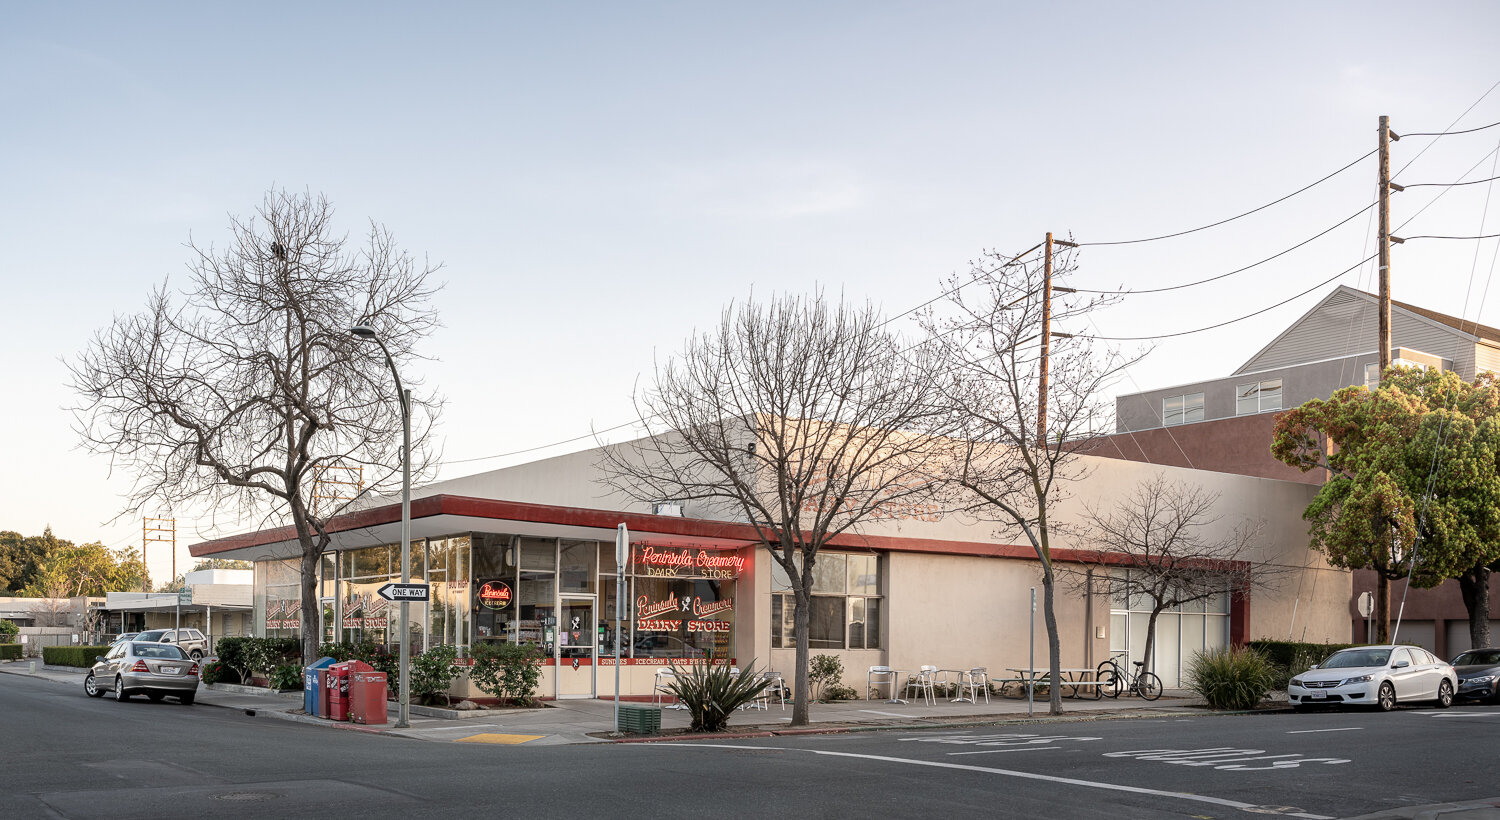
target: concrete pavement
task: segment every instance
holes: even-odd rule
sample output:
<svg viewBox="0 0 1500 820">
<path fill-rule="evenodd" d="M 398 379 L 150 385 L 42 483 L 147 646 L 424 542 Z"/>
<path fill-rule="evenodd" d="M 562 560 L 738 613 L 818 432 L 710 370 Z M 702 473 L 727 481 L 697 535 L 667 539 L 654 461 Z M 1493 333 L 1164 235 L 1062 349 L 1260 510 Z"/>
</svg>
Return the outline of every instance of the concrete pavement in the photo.
<svg viewBox="0 0 1500 820">
<path fill-rule="evenodd" d="M 301 713 L 302 693 L 276 693 L 257 688 L 221 684 L 200 687 L 196 704 L 253 712 L 257 716 L 315 724 L 336 730 L 377 733 L 438 742 L 478 742 L 536 746 L 612 742 L 614 701 L 594 699 L 549 700 L 542 708 L 485 710 L 440 717 L 414 706 L 409 729 L 394 729 L 396 705 L 391 703 L 390 724 L 371 726 L 332 722 Z M 862 731 L 884 728 L 931 728 L 1029 720 L 1026 700 L 995 696 L 989 703 L 954 703 L 941 699 L 932 707 L 920 702 L 905 704 L 862 700 L 810 705 L 810 726 L 791 730 L 790 703 L 784 709 L 773 701 L 768 710 L 743 710 L 730 721 L 730 734 L 738 736 L 795 732 Z M 1048 717 L 1046 701 L 1035 703 L 1032 720 L 1037 722 L 1147 716 L 1180 713 L 1203 714 L 1202 700 L 1183 692 L 1170 692 L 1150 704 L 1128 697 L 1095 700 L 1064 698 L 1065 716 Z M 0 673 L 27 675 L 77 687 L 81 697 L 85 670 L 41 665 L 39 661 L 0 662 Z M 629 740 L 664 740 L 689 727 L 691 720 L 686 710 L 666 708 L 662 713 L 663 736 L 631 736 Z"/>
</svg>

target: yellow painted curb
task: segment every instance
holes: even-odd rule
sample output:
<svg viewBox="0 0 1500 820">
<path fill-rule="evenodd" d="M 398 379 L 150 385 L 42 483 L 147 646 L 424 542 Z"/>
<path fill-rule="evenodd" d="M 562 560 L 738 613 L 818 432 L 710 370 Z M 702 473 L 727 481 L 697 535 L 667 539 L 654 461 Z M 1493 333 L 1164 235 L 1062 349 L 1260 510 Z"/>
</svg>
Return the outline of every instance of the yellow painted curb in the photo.
<svg viewBox="0 0 1500 820">
<path fill-rule="evenodd" d="M 483 733 L 458 739 L 454 742 L 512 745 L 520 744 L 545 737 L 544 735 L 505 734 L 492 733 Z"/>
</svg>

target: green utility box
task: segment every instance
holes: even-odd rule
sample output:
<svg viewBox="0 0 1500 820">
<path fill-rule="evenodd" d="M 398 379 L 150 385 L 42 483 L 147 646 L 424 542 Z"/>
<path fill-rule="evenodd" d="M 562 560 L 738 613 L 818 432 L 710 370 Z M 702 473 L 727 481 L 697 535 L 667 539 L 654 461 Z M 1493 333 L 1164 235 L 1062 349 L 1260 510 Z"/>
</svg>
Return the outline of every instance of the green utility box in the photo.
<svg viewBox="0 0 1500 820">
<path fill-rule="evenodd" d="M 661 711 L 659 707 L 636 704 L 620 703 L 617 731 L 622 733 L 643 734 L 654 734 L 659 732 L 661 727 Z"/>
</svg>

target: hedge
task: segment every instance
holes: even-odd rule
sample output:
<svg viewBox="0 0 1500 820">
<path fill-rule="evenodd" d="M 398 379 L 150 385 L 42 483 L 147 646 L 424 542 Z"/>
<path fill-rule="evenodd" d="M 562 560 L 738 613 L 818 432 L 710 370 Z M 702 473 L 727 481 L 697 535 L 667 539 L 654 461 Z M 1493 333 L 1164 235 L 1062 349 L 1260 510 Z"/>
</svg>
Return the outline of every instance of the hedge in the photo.
<svg viewBox="0 0 1500 820">
<path fill-rule="evenodd" d="M 1291 641 L 1267 640 L 1254 640 L 1246 643 L 1247 647 L 1255 649 L 1271 661 L 1278 668 L 1278 675 L 1274 685 L 1277 690 L 1285 690 L 1290 677 L 1307 670 L 1311 665 L 1320 663 L 1335 651 L 1365 644 L 1323 643 L 1311 643 Z"/>
<path fill-rule="evenodd" d="M 48 665 L 69 666 L 83 668 L 88 668 L 94 665 L 96 656 L 101 656 L 109 652 L 110 646 L 44 646 L 43 651 L 44 663 Z"/>
<path fill-rule="evenodd" d="M 0 660 L 18 660 L 22 658 L 22 645 L 18 643 L 0 643 Z"/>
</svg>

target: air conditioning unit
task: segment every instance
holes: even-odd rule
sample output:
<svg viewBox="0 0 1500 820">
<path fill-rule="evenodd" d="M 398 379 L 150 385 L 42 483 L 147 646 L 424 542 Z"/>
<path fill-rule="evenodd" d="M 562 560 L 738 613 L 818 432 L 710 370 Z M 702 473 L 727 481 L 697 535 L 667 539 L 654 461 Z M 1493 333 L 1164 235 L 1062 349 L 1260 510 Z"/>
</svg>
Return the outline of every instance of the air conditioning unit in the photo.
<svg viewBox="0 0 1500 820">
<path fill-rule="evenodd" d="M 662 516 L 683 517 L 683 509 L 682 504 L 666 502 L 657 502 L 652 504 L 652 514 Z"/>
</svg>

